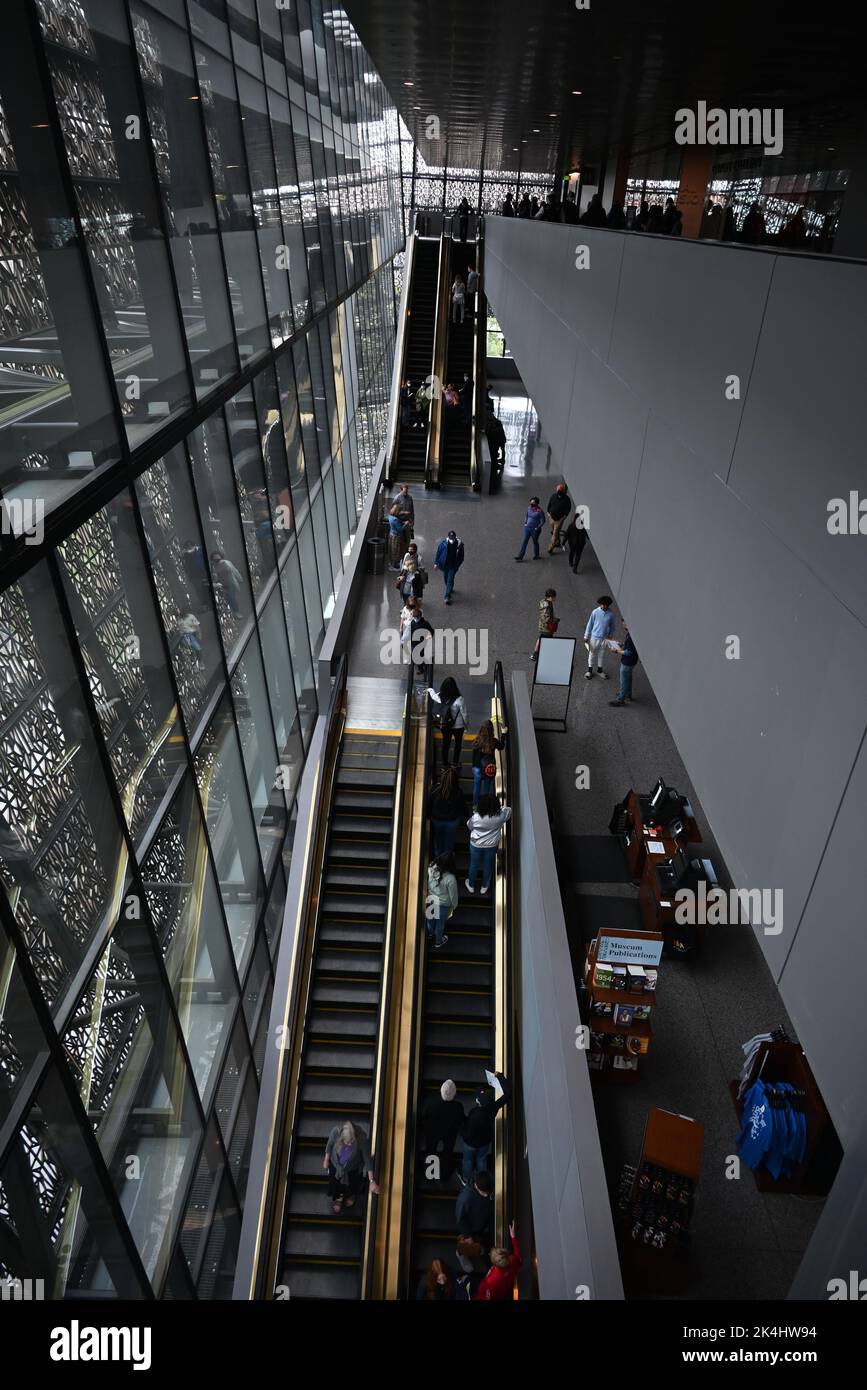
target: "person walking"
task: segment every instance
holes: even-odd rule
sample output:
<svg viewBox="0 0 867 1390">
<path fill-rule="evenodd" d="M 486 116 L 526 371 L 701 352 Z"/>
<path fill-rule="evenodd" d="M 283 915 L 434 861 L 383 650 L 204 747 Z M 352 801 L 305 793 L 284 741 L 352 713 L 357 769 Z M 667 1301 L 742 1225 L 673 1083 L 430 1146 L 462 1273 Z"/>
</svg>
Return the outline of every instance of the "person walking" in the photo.
<svg viewBox="0 0 867 1390">
<path fill-rule="evenodd" d="M 587 538 L 580 507 L 576 511 L 565 533 L 565 539 L 568 546 L 568 554 L 569 566 L 573 573 L 577 574 L 580 561 Z"/>
<path fill-rule="evenodd" d="M 540 641 L 543 636 L 555 636 L 560 623 L 554 612 L 554 601 L 556 597 L 556 590 L 550 588 L 545 590 L 545 596 L 539 603 L 538 633 L 535 646 L 530 659 L 535 662 L 538 656 Z"/>
<path fill-rule="evenodd" d="M 502 828 L 511 816 L 511 808 L 507 806 L 501 808 L 499 798 L 494 794 L 480 797 L 478 808 L 466 822 L 470 833 L 470 854 L 469 877 L 464 881 L 468 892 L 475 894 L 476 890 L 473 884 L 478 873 L 480 877 L 480 892 L 483 897 L 488 894 L 493 876 L 497 849 Z"/>
<path fill-rule="evenodd" d="M 409 623 L 409 636 L 408 641 L 410 658 L 420 673 L 419 678 L 423 683 L 432 679 L 433 659 L 434 629 L 424 616 L 421 605 L 417 600 L 414 611 Z"/>
<path fill-rule="evenodd" d="M 215 550 L 211 555 L 211 567 L 214 580 L 221 585 L 227 603 L 232 613 L 236 618 L 240 616 L 240 592 L 242 584 L 242 577 L 240 572 L 234 564 L 226 558 L 223 550 Z"/>
<path fill-rule="evenodd" d="M 464 560 L 464 544 L 454 530 L 450 530 L 447 535 L 438 542 L 435 554 L 434 568 L 441 571 L 444 579 L 444 599 L 446 606 L 450 604 L 457 573 Z"/>
<path fill-rule="evenodd" d="M 514 1285 L 517 1273 L 523 1262 L 522 1254 L 516 1233 L 516 1225 L 513 1219 L 509 1227 L 511 1253 L 502 1247 L 494 1247 L 489 1252 L 490 1267 L 473 1296 L 473 1301 L 503 1301 L 512 1299 Z"/>
<path fill-rule="evenodd" d="M 458 886 L 454 871 L 454 858 L 452 852 L 440 854 L 428 867 L 428 895 L 426 909 L 426 927 L 428 939 L 434 939 L 434 949 L 440 949 L 449 941 L 444 932 L 446 921 L 452 916 L 458 905 Z"/>
<path fill-rule="evenodd" d="M 472 801 L 474 809 L 478 806 L 481 797 L 493 793 L 495 788 L 496 766 L 494 754 L 505 746 L 508 729 L 504 728 L 499 739 L 495 735 L 492 720 L 485 720 L 481 725 L 473 746 L 472 760 L 473 770 L 473 790 Z"/>
<path fill-rule="evenodd" d="M 419 608 L 417 599 L 411 593 L 406 597 L 404 605 L 399 616 L 399 638 L 401 646 L 403 663 L 411 661 L 411 649 L 410 645 L 411 631 L 411 623 L 416 616 Z"/>
<path fill-rule="evenodd" d="M 444 767 L 448 765 L 450 746 L 454 738 L 454 767 L 460 766 L 462 739 L 467 726 L 467 710 L 465 701 L 454 678 L 449 676 L 442 681 L 438 695 L 431 686 L 427 692 L 436 707 L 433 712 L 442 736 L 442 758 Z"/>
<path fill-rule="evenodd" d="M 561 481 L 556 487 L 548 502 L 547 511 L 550 524 L 551 536 L 548 552 L 550 555 L 562 544 L 560 536 L 561 529 L 571 510 L 572 504 L 566 484 Z"/>
<path fill-rule="evenodd" d="M 628 628 L 624 622 L 623 627 L 625 635 L 623 644 L 616 647 L 621 656 L 619 675 L 620 679 L 618 696 L 608 703 L 613 706 L 622 706 L 627 703 L 632 703 L 632 682 L 634 669 L 638 662 L 637 650 Z"/>
<path fill-rule="evenodd" d="M 480 1169 L 464 1181 L 463 1189 L 458 1195 L 455 1208 L 458 1239 L 455 1255 L 462 1270 L 468 1274 L 473 1272 L 473 1260 L 481 1255 L 483 1246 L 487 1242 L 493 1207 L 491 1194 L 492 1184 L 490 1176 L 486 1170 Z"/>
<path fill-rule="evenodd" d="M 610 611 L 613 600 L 609 595 L 602 595 L 597 600 L 597 606 L 591 612 L 585 628 L 584 639 L 588 654 L 588 668 L 585 674 L 585 679 L 590 680 L 593 675 L 593 662 L 596 657 L 597 673 L 602 679 L 608 679 L 603 667 L 603 659 L 606 642 L 611 638 L 614 628 L 614 614 Z"/>
<path fill-rule="evenodd" d="M 323 1162 L 323 1169 L 329 1174 L 328 1195 L 332 1203 L 332 1211 L 338 1215 L 344 1207 L 352 1207 L 363 1190 L 365 1174 L 368 1179 L 369 1192 L 376 1195 L 380 1190 L 375 1180 L 368 1136 L 361 1126 L 348 1122 L 331 1128 L 327 1142 Z"/>
<path fill-rule="evenodd" d="M 399 505 L 395 504 L 390 510 L 388 517 L 389 568 L 398 573 L 401 568 L 400 559 L 404 553 L 404 547 L 406 539 L 406 524 L 400 514 Z"/>
<path fill-rule="evenodd" d="M 456 767 L 444 764 L 439 779 L 433 789 L 429 805 L 429 814 L 431 822 L 433 852 L 435 856 L 452 852 L 458 828 L 462 819 L 466 821 L 467 809 L 466 798 L 461 790 Z"/>
<path fill-rule="evenodd" d="M 514 557 L 516 561 L 522 562 L 529 541 L 532 540 L 534 548 L 534 559 L 540 558 L 539 537 L 545 519 L 545 515 L 540 506 L 538 497 L 531 497 L 524 522 L 522 543 L 518 554 Z"/>
<path fill-rule="evenodd" d="M 486 1084 L 477 1091 L 473 1104 L 465 1119 L 462 1133 L 463 1142 L 462 1170 L 459 1176 L 462 1183 L 468 1185 L 475 1172 L 476 1178 L 486 1170 L 487 1160 L 493 1141 L 496 1114 L 511 1100 L 512 1086 L 502 1073 L 495 1073 L 500 1093 L 499 1098 L 493 1087 Z"/>
<path fill-rule="evenodd" d="M 489 414 L 486 421 L 486 432 L 492 463 L 498 472 L 502 471 L 505 464 L 505 457 L 507 440 L 505 430 L 501 419 L 495 415 Z"/>
<path fill-rule="evenodd" d="M 451 290 L 452 310 L 452 323 L 457 322 L 459 316 L 462 325 L 464 320 L 466 289 L 465 283 L 461 274 L 456 274 Z"/>
</svg>

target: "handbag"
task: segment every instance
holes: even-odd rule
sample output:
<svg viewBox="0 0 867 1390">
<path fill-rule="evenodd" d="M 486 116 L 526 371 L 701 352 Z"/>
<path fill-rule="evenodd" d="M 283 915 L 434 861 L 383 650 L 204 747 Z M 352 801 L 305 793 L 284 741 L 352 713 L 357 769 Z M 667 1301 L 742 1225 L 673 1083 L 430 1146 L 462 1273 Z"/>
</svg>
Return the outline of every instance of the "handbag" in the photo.
<svg viewBox="0 0 867 1390">
<path fill-rule="evenodd" d="M 560 620 L 555 618 L 547 623 L 547 630 L 550 635 L 555 635 L 558 629 Z"/>
<path fill-rule="evenodd" d="M 419 580 L 423 587 L 429 583 L 428 571 L 424 568 L 420 568 L 418 572 Z"/>
</svg>

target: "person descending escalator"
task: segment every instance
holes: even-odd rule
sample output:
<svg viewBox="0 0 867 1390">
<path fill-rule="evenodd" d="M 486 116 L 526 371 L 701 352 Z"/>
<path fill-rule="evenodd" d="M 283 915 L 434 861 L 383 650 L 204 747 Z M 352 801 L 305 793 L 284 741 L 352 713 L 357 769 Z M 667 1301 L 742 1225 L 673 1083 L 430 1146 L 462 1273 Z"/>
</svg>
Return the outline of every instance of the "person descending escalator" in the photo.
<svg viewBox="0 0 867 1390">
<path fill-rule="evenodd" d="M 367 1134 L 359 1125 L 348 1122 L 334 1126 L 330 1132 L 323 1159 L 323 1169 L 329 1174 L 328 1193 L 333 1213 L 340 1214 L 344 1208 L 354 1206 L 364 1187 L 364 1177 L 368 1178 L 368 1189 L 371 1194 L 377 1194 L 380 1190 L 375 1180 L 372 1158 Z"/>
</svg>

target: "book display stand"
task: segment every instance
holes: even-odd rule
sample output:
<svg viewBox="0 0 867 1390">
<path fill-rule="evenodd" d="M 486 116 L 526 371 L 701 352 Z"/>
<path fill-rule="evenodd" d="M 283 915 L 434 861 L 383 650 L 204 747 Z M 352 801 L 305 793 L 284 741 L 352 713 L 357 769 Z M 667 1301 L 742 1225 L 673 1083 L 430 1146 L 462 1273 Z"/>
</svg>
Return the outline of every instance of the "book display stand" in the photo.
<svg viewBox="0 0 867 1390">
<path fill-rule="evenodd" d="M 602 928 L 591 942 L 585 964 L 584 976 L 588 997 L 590 1040 L 588 1063 L 591 1075 L 620 1082 L 637 1080 L 640 1058 L 648 1053 L 652 1036 L 651 1018 L 657 997 L 658 966 L 664 940 L 661 934 Z"/>
<path fill-rule="evenodd" d="M 631 1274 L 645 1283 L 650 1277 L 658 1291 L 677 1292 L 677 1281 L 686 1278 L 686 1265 L 696 1190 L 700 1174 L 704 1137 L 704 1126 L 688 1117 L 657 1108 L 649 1110 L 641 1153 L 637 1167 L 624 1167 L 617 1204 L 621 1260 L 627 1280 Z"/>
</svg>

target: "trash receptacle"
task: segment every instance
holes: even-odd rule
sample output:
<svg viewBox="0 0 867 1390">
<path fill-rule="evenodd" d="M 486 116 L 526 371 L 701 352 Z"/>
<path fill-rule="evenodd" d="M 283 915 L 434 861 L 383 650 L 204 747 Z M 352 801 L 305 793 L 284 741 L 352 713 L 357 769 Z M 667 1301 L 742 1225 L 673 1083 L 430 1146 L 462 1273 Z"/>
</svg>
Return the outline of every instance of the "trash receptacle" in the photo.
<svg viewBox="0 0 867 1390">
<path fill-rule="evenodd" d="M 380 537 L 373 537 L 367 540 L 368 574 L 384 574 L 385 565 L 386 545 L 385 540 Z"/>
</svg>

